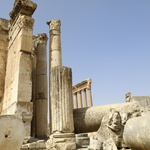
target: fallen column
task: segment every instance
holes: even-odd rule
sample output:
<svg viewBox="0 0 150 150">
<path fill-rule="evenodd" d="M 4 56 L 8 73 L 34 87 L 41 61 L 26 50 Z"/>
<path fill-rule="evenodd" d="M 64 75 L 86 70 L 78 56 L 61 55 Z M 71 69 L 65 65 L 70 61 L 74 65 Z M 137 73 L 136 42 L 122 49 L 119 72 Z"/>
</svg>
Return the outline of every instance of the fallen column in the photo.
<svg viewBox="0 0 150 150">
<path fill-rule="evenodd" d="M 126 145 L 134 150 L 150 150 L 150 135 L 149 137 L 150 133 L 150 114 L 148 113 L 149 114 L 139 117 L 137 117 L 129 119 L 126 124 L 124 130 L 123 138 Z"/>
<path fill-rule="evenodd" d="M 90 107 L 88 108 L 74 109 L 74 113 L 73 111 L 74 117 L 75 133 L 81 133 L 94 132 L 98 130 L 101 124 L 101 122 L 104 116 L 110 112 L 110 111 L 114 110 L 123 112 L 133 116 L 136 115 L 140 114 L 140 108 L 138 103 L 136 102 L 131 102 L 129 103 L 124 103 L 108 105 L 100 106 Z"/>
</svg>

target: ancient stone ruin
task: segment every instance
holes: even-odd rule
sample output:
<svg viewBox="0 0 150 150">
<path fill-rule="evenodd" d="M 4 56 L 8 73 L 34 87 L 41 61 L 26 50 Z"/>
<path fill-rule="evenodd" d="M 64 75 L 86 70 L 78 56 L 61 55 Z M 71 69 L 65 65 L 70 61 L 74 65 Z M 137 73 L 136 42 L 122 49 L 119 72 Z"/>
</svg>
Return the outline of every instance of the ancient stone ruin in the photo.
<svg viewBox="0 0 150 150">
<path fill-rule="evenodd" d="M 0 149 L 3 150 L 150 150 L 150 116 L 150 96 L 134 96 L 132 97 L 129 91 L 125 96 L 125 103 L 100 106 L 93 106 L 91 87 L 92 80 L 88 79 L 76 85 L 72 86 L 72 69 L 62 65 L 61 32 L 61 23 L 59 19 L 55 19 L 47 22 L 50 29 L 50 37 L 49 41 L 50 47 L 50 53 L 49 68 L 50 74 L 47 73 L 47 54 L 46 52 L 48 37 L 45 33 L 33 35 L 33 30 L 34 20 L 32 16 L 37 6 L 35 3 L 29 0 L 15 0 L 13 9 L 10 13 L 10 19 L 8 20 L 0 18 L 0 115 L 0 125 L 1 129 L 0 140 Z M 49 75 L 50 80 L 47 79 Z"/>
</svg>

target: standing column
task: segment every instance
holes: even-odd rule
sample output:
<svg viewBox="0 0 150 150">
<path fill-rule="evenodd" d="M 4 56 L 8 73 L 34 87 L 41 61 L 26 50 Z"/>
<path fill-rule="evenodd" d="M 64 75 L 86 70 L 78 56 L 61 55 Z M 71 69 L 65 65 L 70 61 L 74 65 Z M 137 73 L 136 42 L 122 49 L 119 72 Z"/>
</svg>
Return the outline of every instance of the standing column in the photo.
<svg viewBox="0 0 150 150">
<path fill-rule="evenodd" d="M 88 107 L 87 102 L 86 89 L 83 90 L 84 102 L 84 107 Z"/>
<path fill-rule="evenodd" d="M 61 33 L 60 29 L 61 23 L 59 19 L 56 19 L 52 20 L 46 23 L 49 25 L 50 29 L 50 67 L 51 69 L 56 66 L 62 66 L 62 59 L 61 44 Z"/>
<path fill-rule="evenodd" d="M 56 147 L 61 150 L 77 149 L 76 148 L 74 130 L 73 111 L 72 89 L 72 73 L 71 68 L 69 68 L 61 66 L 57 66 L 51 69 L 51 82 L 50 87 L 51 91 L 50 95 L 51 103 L 51 123 L 52 123 L 51 127 L 52 135 L 50 136 L 50 140 L 47 141 L 47 149 L 49 149 L 53 147 L 53 145 L 56 149 Z"/>
<path fill-rule="evenodd" d="M 88 79 L 88 84 L 87 88 L 88 94 L 88 99 L 89 107 L 93 106 L 92 98 L 91 87 L 91 83 L 92 83 L 91 79 Z"/>
<path fill-rule="evenodd" d="M 58 132 L 67 133 L 73 133 L 74 129 L 73 116 L 73 110 L 72 91 L 72 73 L 70 68 L 58 66 L 56 67 L 54 67 L 51 71 L 51 86 L 50 84 L 51 91 L 50 96 L 51 94 L 51 113 L 52 119 L 51 117 L 52 125 L 52 133 Z"/>
<path fill-rule="evenodd" d="M 73 95 L 74 103 L 74 109 L 77 109 L 78 107 L 77 94 L 78 93 L 74 93 Z"/>
<path fill-rule="evenodd" d="M 36 128 L 35 135 L 38 137 L 46 137 L 47 135 L 47 108 L 48 110 L 47 102 L 48 104 L 47 97 L 47 62 L 46 49 L 47 39 L 48 39 L 46 34 L 38 34 L 36 37 L 36 51 L 37 55 L 36 72 L 36 92 L 35 109 L 35 115 L 36 125 L 35 123 Z"/>
<path fill-rule="evenodd" d="M 82 101 L 82 95 L 81 91 L 78 91 L 78 96 L 79 108 L 83 108 Z"/>
</svg>

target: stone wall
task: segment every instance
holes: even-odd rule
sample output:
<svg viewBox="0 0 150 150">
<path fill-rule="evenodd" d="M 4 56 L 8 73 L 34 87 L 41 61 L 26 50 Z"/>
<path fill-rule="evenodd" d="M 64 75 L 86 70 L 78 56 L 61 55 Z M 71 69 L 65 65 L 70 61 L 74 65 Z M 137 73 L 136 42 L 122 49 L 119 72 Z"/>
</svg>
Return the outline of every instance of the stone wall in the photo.
<svg viewBox="0 0 150 150">
<path fill-rule="evenodd" d="M 33 28 L 34 20 L 31 16 L 36 8 L 36 4 L 30 1 L 29 0 L 25 2 L 18 0 L 15 3 L 13 10 L 10 14 L 10 18 L 9 41 L 8 50 L 7 65 L 6 69 L 5 88 L 2 111 L 2 114 L 14 114 L 22 119 L 25 124 L 26 130 L 26 136 L 30 136 L 31 123 L 32 117 L 33 105 L 31 101 L 32 91 L 32 63 L 31 54 L 33 47 L 33 37 L 32 32 Z"/>
<path fill-rule="evenodd" d="M 4 70 L 6 70 L 7 54 L 8 38 L 8 25 L 9 21 L 5 19 L 1 18 L 0 19 L 0 103 L 2 99 L 4 94 L 4 89 L 5 77 L 6 71 Z M 0 106 L 0 113 L 1 111 L 1 104 Z"/>
</svg>

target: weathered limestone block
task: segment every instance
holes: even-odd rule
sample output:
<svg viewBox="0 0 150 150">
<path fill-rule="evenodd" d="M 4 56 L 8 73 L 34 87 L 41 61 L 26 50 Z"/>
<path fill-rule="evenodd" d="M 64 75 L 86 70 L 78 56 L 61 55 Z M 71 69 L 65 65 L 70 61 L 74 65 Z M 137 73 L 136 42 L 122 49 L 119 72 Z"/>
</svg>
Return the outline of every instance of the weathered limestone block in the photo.
<svg viewBox="0 0 150 150">
<path fill-rule="evenodd" d="M 18 14 L 24 14 L 22 15 L 32 16 L 32 15 L 37 7 L 37 4 L 29 0 L 15 0 L 14 7 L 12 11 L 10 13 L 11 23 L 13 23 L 16 18 L 17 18 Z"/>
<path fill-rule="evenodd" d="M 22 145 L 21 150 L 46 150 L 46 145 L 44 140 L 38 140 L 38 141 L 30 143 L 29 143 Z"/>
<path fill-rule="evenodd" d="M 129 117 L 136 116 L 140 114 L 140 108 L 138 103 L 136 102 L 131 102 L 129 103 L 125 103 L 117 104 L 107 105 L 92 107 L 88 108 L 74 109 L 73 111 L 74 117 L 75 133 L 81 133 L 94 132 L 98 130 L 102 120 L 104 116 L 113 110 L 119 111 L 122 112 L 129 114 Z"/>
<path fill-rule="evenodd" d="M 107 140 L 103 143 L 103 150 L 118 150 L 112 138 L 111 138 Z"/>
<path fill-rule="evenodd" d="M 150 115 L 149 113 L 145 115 L 144 116 L 132 118 L 128 120 L 125 126 L 124 130 L 123 137 L 125 144 L 133 150 L 150 150 L 150 137 L 149 133 L 150 129 Z"/>
<path fill-rule="evenodd" d="M 33 38 L 32 33 L 34 21 L 34 19 L 28 16 L 23 15 L 19 15 L 18 19 L 17 17 L 16 23 L 11 26 L 10 29 L 9 37 L 10 41 L 9 43 L 9 47 L 10 49 L 14 41 L 15 43 L 16 41 L 16 46 L 15 44 L 16 49 L 20 51 L 29 52 L 31 53 L 33 46 Z"/>
<path fill-rule="evenodd" d="M 19 74 L 19 78 L 18 93 L 18 101 L 30 102 L 31 101 L 32 87 L 32 81 L 31 79 L 32 75 L 31 73 L 32 71 L 31 56 L 32 55 L 28 54 L 21 52 L 20 55 Z"/>
<path fill-rule="evenodd" d="M 103 143 L 107 141 L 108 139 L 112 139 L 110 140 L 114 142 L 110 142 L 112 143 L 118 147 L 121 147 L 123 139 L 123 135 L 124 125 L 123 127 L 121 116 L 119 112 L 117 111 L 113 111 L 109 113 L 105 116 L 103 118 L 99 129 L 94 137 L 94 139 L 97 139 Z"/>
<path fill-rule="evenodd" d="M 58 132 L 67 133 L 73 133 L 74 129 L 73 113 L 73 109 L 72 92 L 72 73 L 71 68 L 70 68 L 58 66 L 51 69 L 51 81 L 50 85 L 51 93 L 50 91 L 51 101 L 51 115 L 52 129 L 52 133 Z"/>
<path fill-rule="evenodd" d="M 90 139 L 90 143 L 88 147 L 90 150 L 101 150 L 102 144 L 102 142 L 100 140 L 94 139 L 91 137 Z"/>
<path fill-rule="evenodd" d="M 1 100 L 4 94 L 4 90 L 5 78 L 6 69 L 7 55 L 8 38 L 8 25 L 9 21 L 5 19 L 1 18 L 0 19 L 0 100 Z M 0 108 L 0 113 L 1 111 L 1 106 Z"/>
<path fill-rule="evenodd" d="M 61 33 L 60 29 L 61 23 L 59 19 L 56 19 L 52 20 L 46 23 L 49 25 L 50 29 L 50 61 L 51 61 L 50 63 L 50 67 L 51 69 L 56 66 L 62 66 L 62 59 L 61 44 Z"/>
<path fill-rule="evenodd" d="M 48 140 L 46 144 L 46 148 L 49 150 L 76 150 L 75 137 L 76 136 L 72 133 L 56 133 L 51 135 L 49 140 Z"/>
<path fill-rule="evenodd" d="M 150 111 L 150 96 L 132 96 L 130 100 L 131 102 L 136 101 L 138 102 L 140 106 L 141 112 L 145 112 Z"/>
<path fill-rule="evenodd" d="M 21 121 L 14 116 L 10 115 L 3 115 L 5 116 L 0 116 L 0 128 L 1 126 L 0 131 L 1 129 L 0 134 L 0 149 L 3 150 L 20 150 L 22 144 L 25 136 L 25 132 L 24 125 Z"/>
<path fill-rule="evenodd" d="M 71 68 L 69 68 L 61 66 L 55 66 L 57 67 L 53 67 L 51 71 L 51 81 L 50 85 L 51 93 L 50 91 L 51 107 L 51 130 L 52 134 L 46 144 L 47 149 L 52 150 L 74 150 L 76 149 L 75 136 L 74 131 L 73 112 L 72 90 L 72 73 Z"/>
<path fill-rule="evenodd" d="M 79 148 L 83 148 L 88 147 L 90 140 L 88 136 L 88 134 L 83 134 L 85 133 L 81 134 L 77 134 L 75 135 L 76 137 L 76 147 Z"/>
</svg>

